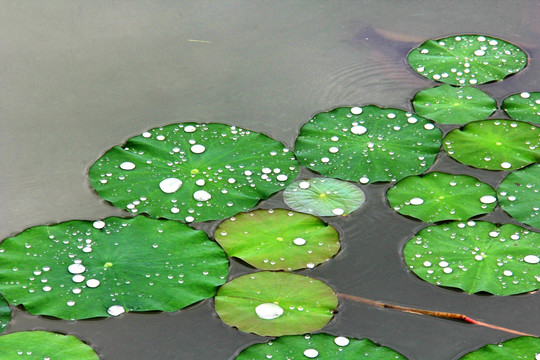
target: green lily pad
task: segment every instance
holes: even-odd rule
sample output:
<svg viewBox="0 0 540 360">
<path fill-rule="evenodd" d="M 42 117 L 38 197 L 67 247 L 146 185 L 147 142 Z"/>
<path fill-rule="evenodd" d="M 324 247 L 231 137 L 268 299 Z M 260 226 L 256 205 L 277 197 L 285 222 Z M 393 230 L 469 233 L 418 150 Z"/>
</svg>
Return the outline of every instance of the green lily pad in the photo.
<svg viewBox="0 0 540 360">
<path fill-rule="evenodd" d="M 0 336 L 0 358 L 3 360 L 50 360 L 99 360 L 99 357 L 93 349 L 74 336 L 70 335 L 65 335 L 43 331 L 21 331 Z"/>
<path fill-rule="evenodd" d="M 406 360 L 406 358 L 397 352 L 387 347 L 378 345 L 368 339 L 358 339 L 341 336 L 336 336 L 324 333 L 316 334 L 283 336 L 265 343 L 253 345 L 245 349 L 237 356 L 235 360 L 255 360 L 259 359 L 290 360 L 304 360 L 308 358 L 315 358 L 319 360 L 350 359 L 360 359 L 367 358 L 375 360 L 391 360 L 399 359 Z"/>
<path fill-rule="evenodd" d="M 359 208 L 365 201 L 365 194 L 360 188 L 350 183 L 330 178 L 313 178 L 296 181 L 287 187 L 283 193 L 284 201 L 293 210 L 319 216 L 326 216 L 347 215 Z"/>
<path fill-rule="evenodd" d="M 298 171 L 298 164 L 292 153 L 279 142 L 259 133 L 223 124 L 183 123 L 152 129 L 128 140 L 123 147 L 116 146 L 103 155 L 90 169 L 89 176 L 92 185 L 100 196 L 114 205 L 134 213 L 146 213 L 153 217 L 160 217 L 188 222 L 221 219 L 252 208 L 257 202 L 280 190 L 293 181 Z"/>
<path fill-rule="evenodd" d="M 314 216 L 283 209 L 261 209 L 237 215 L 221 223 L 217 228 L 214 235 L 216 240 L 223 248 L 229 256 L 238 258 L 257 268 L 265 270 L 294 270 L 304 268 L 311 268 L 332 258 L 339 250 L 340 246 L 339 235 L 336 229 Z"/>
<path fill-rule="evenodd" d="M 487 118 L 497 109 L 497 105 L 496 101 L 483 91 L 475 88 L 466 86 L 462 87 L 456 87 L 448 85 L 442 85 L 437 87 L 426 89 L 416 93 L 412 101 L 416 113 L 427 118 L 442 124 L 463 124 L 475 120 L 479 120 Z"/>
<path fill-rule="evenodd" d="M 499 194 L 499 202 L 501 207 L 516 220 L 540 229 L 540 164 L 535 164 L 526 168 L 509 174 L 501 183 L 498 188 Z"/>
<path fill-rule="evenodd" d="M 429 79 L 453 85 L 477 85 L 489 82 L 501 80 L 509 75 L 519 72 L 527 65 L 527 55 L 518 47 L 508 42 L 495 38 L 483 35 L 458 35 L 435 40 L 428 40 L 410 52 L 408 56 L 408 61 L 411 67 L 419 74 Z"/>
<path fill-rule="evenodd" d="M 496 345 L 489 344 L 475 351 L 469 353 L 462 357 L 461 360 L 491 360 L 495 359 L 502 360 L 517 360 L 521 359 L 526 360 L 535 360 L 540 358 L 540 339 L 534 337 L 522 336 L 508 340 Z"/>
<path fill-rule="evenodd" d="M 465 175 L 456 175 L 439 172 L 432 172 L 424 175 L 408 177 L 400 181 L 387 191 L 387 196 L 390 206 L 400 213 L 428 222 L 435 222 L 445 220 L 466 220 L 474 216 L 491 212 L 497 204 L 496 191 L 489 185 L 481 182 L 476 178 Z"/>
<path fill-rule="evenodd" d="M 461 163 L 482 169 L 495 170 L 515 170 L 536 162 L 540 161 L 540 129 L 531 124 L 519 121 L 500 119 L 471 122 L 460 129 L 455 129 L 449 132 L 444 139 L 444 149 L 450 156 Z"/>
<path fill-rule="evenodd" d="M 274 336 L 302 334 L 318 330 L 326 325 L 331 319 L 338 305 L 338 298 L 332 289 L 321 281 L 310 277 L 284 272 L 272 272 L 264 271 L 241 276 L 227 283 L 220 288 L 215 298 L 215 309 L 220 318 L 227 324 L 245 332 L 250 332 L 265 336 Z"/>
<path fill-rule="evenodd" d="M 0 334 L 5 329 L 9 322 L 11 318 L 11 309 L 8 303 L 5 298 L 1 295 L 0 296 Z"/>
<path fill-rule="evenodd" d="M 534 123 L 540 123 L 540 92 L 523 92 L 511 95 L 504 99 L 501 107 L 508 115 L 510 117 L 514 119 Z"/>
<path fill-rule="evenodd" d="M 410 269 L 421 278 L 431 283 L 442 286 L 459 288 L 469 293 L 486 292 L 497 295 L 510 295 L 533 291 L 540 288 L 540 234 L 513 224 L 507 224 L 500 226 L 487 222 L 452 222 L 441 225 L 427 226 L 406 243 L 404 250 L 405 260 Z"/>
<path fill-rule="evenodd" d="M 343 107 L 318 114 L 302 127 L 295 145 L 295 152 L 301 164 L 324 175 L 351 181 L 358 181 L 364 184 L 379 181 L 396 181 L 409 175 L 415 175 L 423 172 L 432 165 L 441 146 L 441 131 L 426 119 L 398 109 L 380 108 L 374 105 L 361 107 Z"/>
<path fill-rule="evenodd" d="M 167 220 L 156 220 L 141 216 L 130 219 L 112 217 L 99 221 L 70 221 L 50 226 L 36 226 L 5 240 L 0 245 L 0 290 L 10 303 L 23 306 L 32 314 L 41 314 L 66 319 L 80 319 L 96 317 L 116 316 L 126 311 L 175 311 L 201 300 L 214 296 L 217 287 L 225 282 L 228 272 L 228 259 L 220 247 L 209 240 L 204 232 L 191 229 L 187 225 Z"/>
</svg>

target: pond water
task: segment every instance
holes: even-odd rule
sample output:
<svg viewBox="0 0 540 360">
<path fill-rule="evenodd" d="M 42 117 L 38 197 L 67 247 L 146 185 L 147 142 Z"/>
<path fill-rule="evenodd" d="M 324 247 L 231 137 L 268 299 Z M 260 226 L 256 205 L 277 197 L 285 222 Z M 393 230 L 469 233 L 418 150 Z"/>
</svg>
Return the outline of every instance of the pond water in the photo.
<svg viewBox="0 0 540 360">
<path fill-rule="evenodd" d="M 221 122 L 263 132 L 291 147 L 301 126 L 316 113 L 339 106 L 371 104 L 411 110 L 410 100 L 417 91 L 435 85 L 410 71 L 404 59 L 409 50 L 425 40 L 454 34 L 481 33 L 508 40 L 529 52 L 530 64 L 522 73 L 500 82 L 479 87 L 500 101 L 508 94 L 524 91 L 537 91 L 540 71 L 540 2 L 485 1 L 393 1 L 184 1 L 0 2 L 0 147 L 0 238 L 11 236 L 33 226 L 75 219 L 97 219 L 128 214 L 107 204 L 93 192 L 86 177 L 89 166 L 109 148 L 150 128 L 176 122 Z M 343 250 L 326 264 L 299 273 L 320 278 L 340 292 L 403 305 L 467 314 L 472 318 L 540 335 L 539 293 L 505 297 L 471 295 L 430 285 L 408 271 L 400 254 L 404 243 L 426 224 L 397 215 L 385 202 L 386 184 L 363 185 L 368 202 L 351 216 L 327 219 L 342 232 Z M 37 329 L 73 334 L 92 345 L 104 360 L 163 359 L 232 359 L 243 348 L 266 339 L 238 331 L 222 323 L 214 312 L 212 300 L 206 300 L 180 312 L 125 314 L 118 318 L 70 322 L 32 315 L 17 308 L 7 332 Z M 514 337 L 509 334 L 456 322 L 380 309 L 342 299 L 338 314 L 323 331 L 358 338 L 366 337 L 394 349 L 413 360 L 454 359 L 481 346 Z M 471 174 L 496 187 L 506 173 L 470 169 L 441 154 L 432 169 Z M 482 218 L 503 223 L 514 222 L 499 209 Z M 251 272 L 251 268 L 232 260 L 231 277 Z M 278 194 L 259 206 L 282 207 L 282 198 Z M 196 225 L 211 233 L 217 222 Z"/>
</svg>

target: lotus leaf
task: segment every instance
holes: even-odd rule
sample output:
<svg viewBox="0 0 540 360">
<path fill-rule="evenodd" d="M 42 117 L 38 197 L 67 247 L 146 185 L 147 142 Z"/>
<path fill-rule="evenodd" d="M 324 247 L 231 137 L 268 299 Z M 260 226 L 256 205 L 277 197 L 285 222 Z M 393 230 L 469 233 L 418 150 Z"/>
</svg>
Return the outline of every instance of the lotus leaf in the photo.
<svg viewBox="0 0 540 360">
<path fill-rule="evenodd" d="M 467 354 L 460 359 L 462 360 L 491 360 L 495 359 L 504 360 L 536 360 L 540 358 L 540 339 L 534 337 L 523 336 L 515 338 L 503 342 L 497 345 L 490 344 Z"/>
<path fill-rule="evenodd" d="M 504 99 L 501 107 L 508 115 L 510 117 L 514 119 L 534 123 L 540 123 L 540 92 L 523 92 L 511 95 Z"/>
<path fill-rule="evenodd" d="M 498 189 L 500 206 L 516 220 L 540 229 L 540 164 L 534 164 L 528 167 L 509 174 L 501 183 Z"/>
</svg>

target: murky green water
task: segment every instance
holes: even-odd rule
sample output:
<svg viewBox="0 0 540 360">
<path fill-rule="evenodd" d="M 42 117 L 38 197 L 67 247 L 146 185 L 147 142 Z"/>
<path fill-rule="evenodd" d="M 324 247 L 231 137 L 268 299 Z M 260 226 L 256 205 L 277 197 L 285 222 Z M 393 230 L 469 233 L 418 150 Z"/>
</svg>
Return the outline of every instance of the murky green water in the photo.
<svg viewBox="0 0 540 360">
<path fill-rule="evenodd" d="M 409 71 L 404 58 L 408 51 L 424 40 L 462 33 L 481 33 L 505 39 L 525 49 L 532 59 L 525 71 L 502 82 L 480 86 L 498 100 L 518 91 L 537 91 L 540 69 L 540 4 L 536 1 L 389 1 L 182 1 L 173 2 L 139 1 L 98 1 L 0 2 L 0 226 L 0 239 L 10 236 L 32 226 L 74 219 L 96 219 L 127 214 L 106 204 L 93 193 L 85 176 L 90 165 L 109 148 L 152 127 L 182 121 L 222 122 L 264 132 L 292 147 L 298 129 L 316 113 L 342 105 L 375 104 L 411 110 L 410 100 L 417 91 L 435 84 Z M 399 253 L 407 240 L 425 224 L 402 217 L 387 206 L 384 194 L 388 185 L 365 185 L 367 201 L 364 207 L 350 216 L 329 221 L 342 231 L 343 250 L 330 263 L 300 272 L 327 281 L 337 291 L 400 304 L 461 313 L 502 326 L 540 334 L 539 293 L 507 297 L 481 296 L 437 288 L 409 274 Z M 232 359 L 242 348 L 264 339 L 228 327 L 217 318 L 210 299 L 177 313 L 127 314 L 119 318 L 70 322 L 32 316 L 17 310 L 7 331 L 38 329 L 74 334 L 93 346 L 104 360 L 163 359 Z M 498 342 L 513 336 L 492 330 L 342 301 L 339 314 L 324 331 L 359 338 L 366 337 L 393 348 L 413 360 L 453 359 L 484 344 Z M 432 169 L 468 173 L 496 186 L 505 174 L 471 169 L 441 155 Z M 500 210 L 482 218 L 502 223 L 513 222 Z M 253 270 L 233 261 L 230 275 L 236 276 Z M 281 206 L 280 195 L 261 205 L 263 207 Z M 210 231 L 218 224 L 210 223 L 201 226 Z"/>
</svg>

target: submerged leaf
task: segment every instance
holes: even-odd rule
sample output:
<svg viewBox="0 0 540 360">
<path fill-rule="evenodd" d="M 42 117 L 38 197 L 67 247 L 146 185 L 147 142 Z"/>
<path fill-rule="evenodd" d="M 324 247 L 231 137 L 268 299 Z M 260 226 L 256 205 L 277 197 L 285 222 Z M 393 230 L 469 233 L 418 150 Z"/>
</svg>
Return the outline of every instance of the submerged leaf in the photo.
<svg viewBox="0 0 540 360">
<path fill-rule="evenodd" d="M 526 168 L 509 174 L 501 183 L 498 189 L 500 206 L 516 220 L 540 229 L 540 164 L 535 164 Z"/>
<path fill-rule="evenodd" d="M 495 359 L 506 360 L 513 360 L 524 359 L 535 360 L 540 358 L 540 339 L 535 337 L 523 336 L 515 338 L 503 342 L 497 345 L 490 344 L 467 354 L 462 357 L 461 360 L 491 360 Z"/>
<path fill-rule="evenodd" d="M 431 283 L 442 286 L 459 288 L 469 293 L 474 293 L 482 291 L 497 295 L 510 295 L 533 291 L 540 288 L 540 233 L 533 232 L 513 224 L 507 224 L 500 226 L 485 221 L 451 222 L 446 224 L 430 226 L 423 229 L 405 244 L 404 253 L 405 261 L 411 270 L 421 278 Z"/>
<path fill-rule="evenodd" d="M 276 336 L 302 334 L 318 330 L 326 325 L 331 319 L 338 304 L 338 299 L 333 290 L 321 281 L 310 277 L 283 272 L 270 272 L 264 271 L 241 276 L 227 283 L 220 288 L 215 298 L 215 309 L 221 319 L 230 326 L 237 327 L 239 330 L 265 336 Z"/>
<path fill-rule="evenodd" d="M 99 357 L 93 349 L 74 336 L 70 335 L 65 335 L 43 331 L 21 331 L 0 336 L 0 359 L 5 360 L 42 360 L 46 359 L 55 360 L 99 360 Z"/>
<path fill-rule="evenodd" d="M 450 36 L 449 37 L 436 40 L 428 40 L 410 52 L 408 56 L 408 61 L 411 67 L 419 74 L 429 79 L 453 85 L 477 85 L 492 81 L 503 80 L 506 76 L 519 72 L 527 65 L 527 55 L 518 47 L 503 40 L 483 35 L 466 35 Z"/>
<path fill-rule="evenodd" d="M 328 112 L 318 114 L 302 127 L 295 145 L 295 152 L 301 164 L 324 175 L 364 183 L 383 181 L 396 181 L 404 177 L 421 173 L 433 164 L 441 144 L 441 131 L 426 119 L 398 109 L 380 108 L 374 105 L 361 107 L 341 107 Z"/>
<path fill-rule="evenodd" d="M 523 92 L 511 95 L 504 99 L 501 107 L 508 115 L 510 117 L 514 119 L 534 123 L 540 123 L 540 92 Z"/>
<path fill-rule="evenodd" d="M 245 349 L 237 356 L 235 360 L 248 360 L 269 359 L 280 360 L 284 359 L 293 360 L 304 360 L 308 358 L 315 358 L 319 360 L 325 360 L 342 359 L 346 360 L 367 358 L 375 360 L 393 360 L 397 359 L 406 360 L 406 358 L 397 352 L 387 347 L 381 346 L 374 343 L 368 339 L 358 339 L 341 336 L 336 336 L 324 333 L 316 334 L 283 336 L 265 343 L 257 344 L 251 346 Z"/>
<path fill-rule="evenodd" d="M 473 177 L 465 175 L 456 175 L 439 172 L 433 172 L 424 175 L 408 177 L 400 181 L 387 191 L 387 196 L 390 206 L 403 215 L 408 215 L 426 222 L 433 222 L 445 220 L 465 220 L 477 215 L 491 212 L 495 208 L 497 201 L 495 189 Z"/>
<path fill-rule="evenodd" d="M 296 181 L 287 187 L 283 193 L 284 201 L 293 210 L 315 215 L 320 216 L 326 216 L 347 215 L 359 208 L 365 201 L 365 194 L 360 188 L 350 183 L 330 178 L 312 178 Z"/>
<path fill-rule="evenodd" d="M 497 109 L 497 105 L 496 101 L 483 91 L 475 88 L 466 86 L 462 87 L 455 87 L 448 85 L 442 85 L 437 87 L 427 89 L 417 92 L 413 99 L 413 105 L 416 112 L 418 114 L 442 124 L 463 124 L 475 120 L 479 120 L 487 118 Z"/>
<path fill-rule="evenodd" d="M 116 316 L 126 311 L 174 311 L 214 295 L 217 287 L 225 282 L 228 271 L 228 259 L 221 248 L 209 240 L 204 232 L 191 229 L 187 225 L 167 220 L 155 220 L 140 216 L 130 219 L 112 217 L 99 221 L 70 221 L 50 226 L 39 226 L 28 229 L 14 237 L 5 239 L 0 245 L 0 290 L 11 304 L 21 304 L 32 314 L 41 314 L 66 319 L 80 319 L 96 317 Z"/>
<path fill-rule="evenodd" d="M 252 208 L 259 200 L 264 199 L 293 181 L 298 171 L 298 164 L 292 153 L 280 143 L 263 134 L 223 124 L 183 123 L 152 129 L 128 140 L 123 147 L 116 146 L 103 155 L 91 168 L 89 173 L 90 181 L 100 196 L 117 206 L 134 213 L 143 212 L 155 217 L 160 217 L 188 222 L 221 219 Z"/>
<path fill-rule="evenodd" d="M 540 129 L 531 124 L 519 121 L 500 119 L 471 122 L 460 129 L 455 129 L 448 133 L 444 140 L 444 149 L 451 157 L 460 162 L 478 168 L 492 170 L 515 170 L 536 162 L 540 161 Z"/>
<path fill-rule="evenodd" d="M 217 228 L 214 235 L 216 240 L 231 257 L 236 257 L 259 269 L 270 270 L 294 270 L 304 268 L 311 268 L 332 258 L 339 250 L 340 246 L 339 235 L 335 228 L 326 224 L 315 216 L 295 212 L 283 209 L 261 209 L 237 215 L 221 223 Z"/>
</svg>

